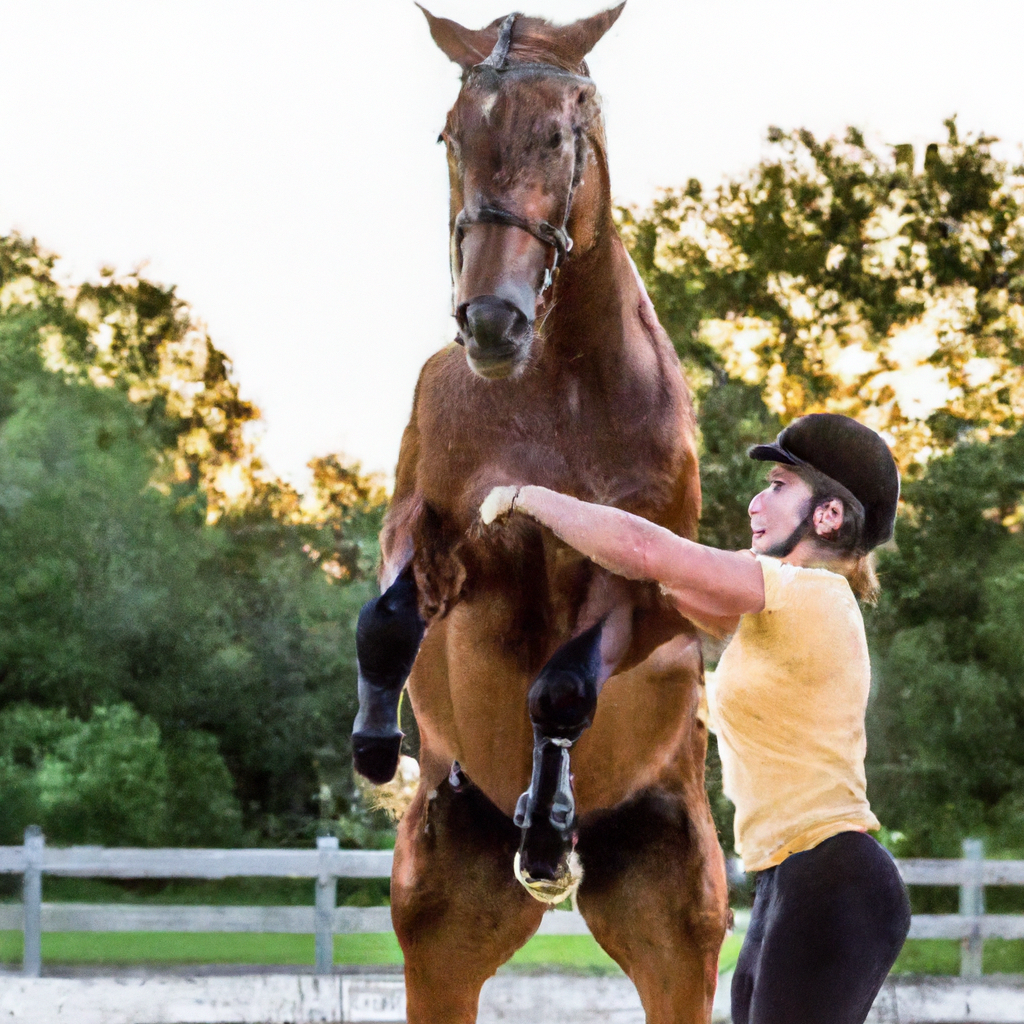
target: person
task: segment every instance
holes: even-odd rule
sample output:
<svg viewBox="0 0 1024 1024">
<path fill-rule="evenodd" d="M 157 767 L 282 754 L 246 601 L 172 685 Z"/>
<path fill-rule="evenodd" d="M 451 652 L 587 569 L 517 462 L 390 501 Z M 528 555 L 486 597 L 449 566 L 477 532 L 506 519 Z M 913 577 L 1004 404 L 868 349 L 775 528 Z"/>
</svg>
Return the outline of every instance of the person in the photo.
<svg viewBox="0 0 1024 1024">
<path fill-rule="evenodd" d="M 724 790 L 735 805 L 735 847 L 756 883 L 754 905 L 732 983 L 733 1024 L 862 1024 L 909 931 L 910 913 L 908 895 L 891 856 L 868 832 L 880 828 L 866 797 L 864 719 L 870 683 L 870 663 L 858 599 L 873 600 L 878 592 L 871 551 L 892 537 L 900 479 L 889 448 L 875 432 L 848 417 L 815 413 L 793 421 L 772 443 L 752 447 L 750 457 L 772 463 L 766 487 L 748 505 L 752 535 L 750 551 L 724 551 L 695 543 L 632 514 L 531 485 L 494 488 L 480 508 L 485 523 L 510 515 L 528 515 L 603 568 L 628 578 L 654 581 L 683 614 L 718 636 L 731 635 L 718 664 L 708 701 L 721 756 Z"/>
</svg>

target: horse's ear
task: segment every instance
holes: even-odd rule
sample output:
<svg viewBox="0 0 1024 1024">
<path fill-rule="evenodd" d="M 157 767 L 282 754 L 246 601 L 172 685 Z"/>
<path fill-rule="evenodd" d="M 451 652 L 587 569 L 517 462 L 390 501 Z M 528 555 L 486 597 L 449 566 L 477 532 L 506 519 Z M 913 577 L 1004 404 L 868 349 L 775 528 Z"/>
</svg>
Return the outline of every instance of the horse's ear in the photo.
<svg viewBox="0 0 1024 1024">
<path fill-rule="evenodd" d="M 468 29 L 449 19 L 436 17 L 418 2 L 417 5 L 427 19 L 432 37 L 440 49 L 453 61 L 465 69 L 471 67 L 484 61 L 492 50 L 496 37 L 496 32 L 493 26 L 483 30 L 474 30 Z"/>
<path fill-rule="evenodd" d="M 617 20 L 625 5 L 625 0 L 617 6 L 569 25 L 561 27 L 558 31 L 559 46 L 574 63 L 581 63 L 589 52 Z"/>
</svg>

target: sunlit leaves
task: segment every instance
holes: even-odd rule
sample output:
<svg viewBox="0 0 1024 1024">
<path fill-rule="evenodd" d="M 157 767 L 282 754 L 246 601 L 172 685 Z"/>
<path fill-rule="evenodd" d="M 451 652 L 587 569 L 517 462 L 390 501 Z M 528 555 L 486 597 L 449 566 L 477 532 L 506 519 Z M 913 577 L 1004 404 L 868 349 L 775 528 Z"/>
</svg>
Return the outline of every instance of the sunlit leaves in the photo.
<svg viewBox="0 0 1024 1024">
<path fill-rule="evenodd" d="M 747 177 L 709 192 L 692 187 L 667 191 L 647 213 L 622 212 L 623 230 L 655 302 L 685 362 L 714 367 L 761 389 L 768 408 L 784 422 L 806 412 L 830 410 L 854 415 L 886 434 L 905 469 L 927 461 L 959 438 L 1013 431 L 1024 421 L 1024 178 L 994 159 L 988 137 L 961 139 L 951 121 L 944 144 L 930 146 L 916 169 L 911 146 L 874 152 L 854 130 L 843 140 L 816 140 L 808 131 L 770 132 L 773 153 Z"/>
</svg>

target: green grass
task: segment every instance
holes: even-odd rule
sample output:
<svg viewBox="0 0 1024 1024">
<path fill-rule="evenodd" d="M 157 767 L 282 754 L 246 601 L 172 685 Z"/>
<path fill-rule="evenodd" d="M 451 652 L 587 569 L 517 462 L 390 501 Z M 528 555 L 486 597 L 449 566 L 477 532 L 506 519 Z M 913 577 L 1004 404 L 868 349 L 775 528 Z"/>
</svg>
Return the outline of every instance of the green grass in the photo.
<svg viewBox="0 0 1024 1024">
<path fill-rule="evenodd" d="M 132 932 L 49 932 L 43 934 L 42 949 L 44 964 L 75 966 L 115 966 L 212 964 L 311 965 L 315 956 L 313 935 L 222 933 Z M 511 970 L 535 970 L 544 966 L 583 973 L 616 974 L 620 970 L 590 935 L 568 936 L 543 935 L 532 938 L 508 963 Z M 944 940 L 912 940 L 907 943 L 893 970 L 902 974 L 956 975 L 959 971 L 959 942 Z M 394 934 L 361 934 L 335 936 L 334 963 L 353 965 L 400 965 L 403 957 Z M 987 940 L 985 946 L 984 973 L 1024 974 L 1024 941 Z M 16 968 L 22 957 L 22 933 L 0 930 L 0 964 Z M 743 937 L 731 934 L 724 943 L 719 962 L 721 972 L 734 968 Z"/>
<path fill-rule="evenodd" d="M 743 939 L 743 934 L 735 934 L 727 935 L 720 952 L 719 961 L 719 972 L 722 973 L 733 969 L 736 964 Z"/>
<path fill-rule="evenodd" d="M 218 964 L 312 965 L 315 941 L 311 935 L 224 933 L 129 932 L 46 932 L 42 939 L 42 957 L 46 964 L 108 966 Z M 513 956 L 508 967 L 513 970 L 531 970 L 547 966 L 584 973 L 609 974 L 619 973 L 619 968 L 590 935 L 568 936 L 537 935 Z M 355 965 L 402 965 L 402 955 L 394 934 L 359 934 L 335 936 L 335 963 Z M 22 933 L 4 930 L 0 935 L 0 963 L 12 968 L 20 963 L 22 954 Z M 731 935 L 723 948 L 721 963 L 724 971 L 734 965 L 741 938 Z"/>
<path fill-rule="evenodd" d="M 313 935 L 224 933 L 130 932 L 47 932 L 42 937 L 42 957 L 46 964 L 127 966 L 138 965 L 233 964 L 312 965 L 314 956 Z M 529 969 L 547 965 L 594 973 L 615 973 L 620 969 L 590 936 L 537 936 L 516 953 L 511 963 L 512 968 Z M 394 934 L 360 934 L 335 936 L 335 963 L 356 965 L 402 965 L 402 953 Z M 20 932 L 0 932 L 0 962 L 9 967 L 21 963 L 23 938 Z"/>
<path fill-rule="evenodd" d="M 195 964 L 261 964 L 298 965 L 313 964 L 314 940 L 312 935 L 226 933 L 134 932 L 46 932 L 42 938 L 42 955 L 44 964 L 115 966 L 154 964 L 168 965 Z M 0 936 L 0 956 L 5 964 L 20 964 L 22 946 L 21 933 L 3 932 Z"/>
<path fill-rule="evenodd" d="M 908 940 L 893 969 L 896 974 L 958 975 L 960 968 L 960 943 L 955 940 Z M 983 973 L 988 974 L 1024 974 L 1024 941 L 989 939 L 984 944 Z"/>
<path fill-rule="evenodd" d="M 583 973 L 606 974 L 620 974 L 620 968 L 590 935 L 559 936 L 555 935 L 540 935 L 531 939 L 514 954 L 508 965 L 511 970 L 533 970 L 540 967 L 551 966 Z"/>
</svg>

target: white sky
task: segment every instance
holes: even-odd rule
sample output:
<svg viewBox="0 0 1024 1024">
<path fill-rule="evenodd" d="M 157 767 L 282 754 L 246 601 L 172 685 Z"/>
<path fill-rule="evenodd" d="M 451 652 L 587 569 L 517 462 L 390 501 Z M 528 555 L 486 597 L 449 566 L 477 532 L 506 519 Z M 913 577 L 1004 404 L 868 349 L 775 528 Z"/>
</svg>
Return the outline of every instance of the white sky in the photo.
<svg viewBox="0 0 1024 1024">
<path fill-rule="evenodd" d="M 458 70 L 436 48 L 413 0 L 119 0 L 0 0 L 0 234 L 15 228 L 63 256 L 70 276 L 91 278 L 104 263 L 127 271 L 145 262 L 149 276 L 178 287 L 232 360 L 243 392 L 265 412 L 261 448 L 272 469 L 299 482 L 307 459 L 338 449 L 370 469 L 392 470 L 418 369 L 428 354 L 452 338 L 447 261 L 447 182 L 444 155 L 434 141 L 458 88 Z M 773 0 L 629 0 L 624 14 L 588 60 L 604 99 L 614 193 L 619 200 L 646 205 L 657 189 L 698 177 L 710 185 L 757 162 L 769 123 L 833 134 L 853 122 L 881 143 L 922 142 L 943 138 L 942 119 L 957 112 L 961 131 L 983 130 L 1015 145 L 1024 139 L 1019 51 L 1024 37 L 1024 0 Z M 476 28 L 509 11 L 513 0 L 432 0 L 431 10 Z M 539 0 L 525 9 L 564 22 L 601 10 L 601 0 Z"/>
</svg>

